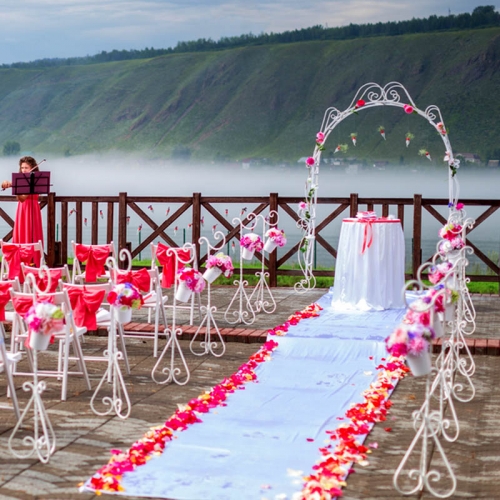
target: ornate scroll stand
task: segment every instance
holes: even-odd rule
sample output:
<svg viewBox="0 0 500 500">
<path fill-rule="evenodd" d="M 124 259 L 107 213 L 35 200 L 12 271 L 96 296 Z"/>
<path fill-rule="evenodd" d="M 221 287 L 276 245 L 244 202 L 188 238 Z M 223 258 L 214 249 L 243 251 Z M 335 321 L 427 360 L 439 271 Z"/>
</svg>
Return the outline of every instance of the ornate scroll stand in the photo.
<svg viewBox="0 0 500 500">
<path fill-rule="evenodd" d="M 90 404 L 92 410 L 96 415 L 103 416 L 111 414 L 113 411 L 120 419 L 126 419 L 130 415 L 131 409 L 131 404 L 120 366 L 119 361 L 124 359 L 123 353 L 117 349 L 117 316 L 115 307 L 110 306 L 110 323 L 108 335 L 108 348 L 104 351 L 103 356 L 108 359 L 107 368 L 100 381 L 91 399 Z M 105 383 L 112 385 L 112 395 L 101 397 L 102 404 L 108 408 L 101 412 L 95 408 L 95 404 L 101 390 L 105 387 Z M 125 249 L 121 249 L 119 255 L 120 260 L 128 262 L 128 272 L 131 268 L 132 258 L 129 251 Z M 107 265 L 110 271 L 110 275 L 114 277 L 114 272 L 117 268 L 117 264 L 114 257 L 107 258 Z"/>
<path fill-rule="evenodd" d="M 32 396 L 23 411 L 8 441 L 8 445 L 9 449 L 14 456 L 21 459 L 30 458 L 35 452 L 42 463 L 47 463 L 54 452 L 56 447 L 56 437 L 50 420 L 43 403 L 41 395 L 46 390 L 46 382 L 38 380 L 38 351 L 32 348 L 33 364 L 33 378 L 32 382 L 23 382 L 23 391 L 32 391 Z M 24 450 L 15 449 L 13 445 L 17 434 L 21 428 L 24 420 L 27 416 L 31 408 L 33 409 L 33 436 L 25 435 L 22 439 L 22 444 L 28 449 Z M 43 293 L 37 286 L 35 277 L 30 273 L 25 279 L 33 292 L 34 304 L 37 299 L 37 294 Z M 47 267 L 43 266 L 40 271 L 40 275 L 45 274 L 47 278 L 47 290 L 50 290 L 51 277 Z"/>
<path fill-rule="evenodd" d="M 224 317 L 228 324 L 234 324 L 243 323 L 250 326 L 255 320 L 255 312 L 252 307 L 250 300 L 245 289 L 248 285 L 248 281 L 243 279 L 243 260 L 242 253 L 240 250 L 240 279 L 233 281 L 237 288 L 225 312 Z M 248 226 L 243 224 L 240 218 L 233 218 L 232 221 L 233 225 L 239 224 L 240 228 L 239 234 L 241 239 L 244 229 L 252 231 L 255 226 L 255 222 Z M 256 217 L 254 213 L 248 215 L 247 220 L 252 220 Z M 236 302 L 238 305 L 238 310 L 231 311 L 231 309 Z M 230 319 L 233 315 L 234 320 Z"/>
<path fill-rule="evenodd" d="M 200 325 L 190 343 L 190 350 L 194 355 L 201 356 L 209 353 L 217 357 L 221 357 L 225 352 L 225 344 L 219 329 L 216 323 L 213 315 L 217 310 L 216 306 L 211 306 L 211 282 L 207 281 L 208 292 L 207 305 L 201 307 L 201 311 L 204 315 Z M 222 232 L 218 231 L 214 233 L 214 238 L 221 241 L 215 247 L 211 245 L 206 237 L 199 238 L 200 247 L 204 243 L 207 247 L 207 258 L 211 252 L 216 253 L 224 248 L 225 244 L 225 237 Z M 200 342 L 201 351 L 197 351 L 194 345 L 197 337 L 205 325 L 205 329 L 204 340 Z M 211 332 L 211 325 L 213 325 L 220 344 L 220 352 L 217 352 L 218 345 L 217 341 L 212 341 Z"/>
<path fill-rule="evenodd" d="M 167 384 L 173 382 L 179 385 L 185 385 L 189 381 L 190 375 L 190 371 L 180 346 L 178 338 L 182 335 L 182 328 L 178 327 L 176 322 L 177 306 L 177 291 L 178 287 L 177 280 L 174 281 L 174 295 L 172 313 L 172 322 L 171 327 L 165 330 L 167 341 L 154 366 L 151 375 L 153 380 L 158 384 Z M 190 256 L 188 260 L 183 260 L 174 248 L 169 248 L 166 253 L 168 257 L 174 257 L 175 263 L 175 275 L 177 275 L 178 270 L 185 266 L 194 262 L 195 248 L 193 244 L 186 243 L 179 249 L 188 251 Z M 177 377 L 183 372 L 176 364 L 176 355 L 177 353 L 186 374 L 184 381 Z M 168 365 L 161 368 L 163 360 L 168 354 Z"/>
<path fill-rule="evenodd" d="M 264 249 L 261 255 L 261 270 L 255 273 L 259 278 L 259 279 L 249 299 L 250 303 L 254 305 L 253 310 L 257 313 L 263 312 L 267 314 L 271 314 L 275 311 L 277 306 L 266 278 L 269 278 L 269 273 L 265 271 L 264 260 Z M 270 211 L 269 216 L 265 218 L 261 215 L 250 214 L 249 218 L 254 215 L 256 222 L 260 220 L 262 223 L 262 240 L 265 241 L 266 236 L 265 236 L 268 229 L 276 227 L 278 223 L 279 217 L 277 211 Z M 265 294 L 269 295 L 269 300 L 265 300 Z M 273 224 L 269 221 L 273 219 Z"/>
<path fill-rule="evenodd" d="M 442 344 L 442 350 L 436 361 L 435 378 L 431 380 L 432 374 L 427 376 L 425 400 L 420 409 L 413 414 L 414 426 L 416 434 L 394 475 L 393 482 L 396 489 L 402 494 L 410 495 L 426 489 L 435 497 L 444 498 L 452 496 L 456 490 L 457 480 L 440 441 L 440 437 L 451 443 L 458 439 L 460 428 L 454 405 L 453 399 L 463 402 L 468 402 L 475 396 L 475 390 L 471 377 L 475 369 L 474 362 L 463 336 L 464 331 L 472 333 L 475 327 L 475 312 L 466 286 L 465 269 L 467 262 L 465 252 L 471 252 L 470 248 L 464 246 L 456 256 L 444 256 L 453 266 L 436 285 L 443 286 L 428 307 L 433 309 L 436 302 L 440 296 L 446 311 L 434 326 L 435 330 L 443 328 L 442 322 L 449 327 L 449 338 L 445 338 Z M 420 440 L 420 455 L 417 468 L 410 469 L 408 475 L 410 480 L 417 481 L 414 485 L 406 488 L 401 484 L 403 469 L 408 466 Z M 462 226 L 462 237 L 464 242 L 466 229 L 474 224 L 470 219 L 463 222 L 465 214 L 461 211 L 452 213 L 449 220 Z M 438 455 L 440 470 L 430 469 L 431 463 L 430 453 L 432 447 L 428 444 L 433 444 Z M 422 282 L 422 271 L 430 265 L 426 263 L 419 268 L 418 281 L 412 282 L 422 291 L 425 287 Z M 470 389 L 469 396 L 463 396 L 464 384 L 457 382 L 457 375 L 465 377 Z M 448 475 L 447 487 L 437 489 L 437 483 L 443 478 L 443 474 Z M 456 308 L 452 302 L 452 292 L 447 287 L 459 293 Z M 434 398 L 438 403 L 438 409 L 430 409 Z M 452 420 L 445 418 L 445 411 L 450 411 Z M 435 264 L 440 252 L 435 255 L 431 265 Z M 460 356 L 461 350 L 466 354 L 465 358 Z M 455 432 L 450 433 L 451 422 Z M 470 319 L 472 327 L 466 328 Z"/>
</svg>

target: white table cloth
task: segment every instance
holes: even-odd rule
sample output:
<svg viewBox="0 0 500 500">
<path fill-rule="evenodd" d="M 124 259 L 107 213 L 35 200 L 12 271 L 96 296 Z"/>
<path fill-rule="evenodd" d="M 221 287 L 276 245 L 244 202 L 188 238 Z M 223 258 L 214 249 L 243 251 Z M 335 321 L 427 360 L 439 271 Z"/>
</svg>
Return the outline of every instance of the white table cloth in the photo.
<svg viewBox="0 0 500 500">
<path fill-rule="evenodd" d="M 333 290 L 332 307 L 340 309 L 379 310 L 405 307 L 403 296 L 405 259 L 404 236 L 399 219 L 392 219 L 380 218 L 369 220 L 352 218 L 344 219 L 341 228 L 335 271 L 335 278 Z"/>
</svg>

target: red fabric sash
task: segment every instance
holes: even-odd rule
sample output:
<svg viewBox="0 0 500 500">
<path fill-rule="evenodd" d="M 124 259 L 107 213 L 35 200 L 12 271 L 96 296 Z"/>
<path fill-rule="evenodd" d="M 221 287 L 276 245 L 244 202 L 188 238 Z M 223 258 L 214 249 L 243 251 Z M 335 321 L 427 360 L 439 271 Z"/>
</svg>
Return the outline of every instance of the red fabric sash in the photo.
<svg viewBox="0 0 500 500">
<path fill-rule="evenodd" d="M 77 287 L 69 285 L 65 285 L 72 307 L 75 324 L 79 327 L 85 326 L 88 330 L 97 330 L 96 314 L 104 299 L 105 294 L 105 290 L 92 290 L 85 287 Z"/>
<path fill-rule="evenodd" d="M 109 256 L 111 249 L 110 245 L 92 245 L 88 246 L 80 244 L 75 246 L 75 256 L 81 263 L 86 263 L 85 272 L 85 280 L 91 282 L 96 281 L 98 277 L 105 274 L 105 270 L 104 265 L 108 256 Z"/>
<path fill-rule="evenodd" d="M 12 283 L 8 282 L 1 282 L 0 280 L 0 321 L 5 321 L 5 307 L 10 300 L 11 296 L 10 295 L 10 290 L 12 287 Z"/>
<path fill-rule="evenodd" d="M 373 242 L 373 221 L 369 219 L 364 219 L 360 220 L 364 225 L 364 232 L 362 248 L 361 253 L 362 255 L 366 250 L 366 249 L 370 248 Z"/>
<path fill-rule="evenodd" d="M 49 273 L 51 278 L 50 289 L 47 290 L 48 280 L 48 275 L 44 272 L 41 278 L 39 274 L 39 269 L 25 267 L 24 270 L 26 275 L 31 274 L 35 276 L 35 282 L 39 289 L 43 292 L 49 293 L 53 293 L 57 290 L 58 283 L 62 276 L 62 269 L 49 269 Z"/>
<path fill-rule="evenodd" d="M 136 271 L 117 271 L 115 280 L 117 284 L 130 283 L 143 292 L 149 291 L 151 279 L 147 269 L 143 268 Z"/>
<path fill-rule="evenodd" d="M 156 258 L 162 267 L 162 287 L 169 288 L 174 284 L 175 278 L 175 262 L 176 256 L 180 260 L 179 269 L 184 267 L 183 261 L 188 262 L 191 256 L 189 250 L 185 250 L 181 248 L 172 248 L 160 243 L 157 246 Z M 166 254 L 169 249 L 170 251 L 170 255 Z"/>
<path fill-rule="evenodd" d="M 28 265 L 33 261 L 35 261 L 35 265 L 40 265 L 40 255 L 38 251 L 35 251 L 32 245 L 10 244 L 4 243 L 2 247 L 2 253 L 8 264 L 9 270 L 8 279 L 11 280 L 19 277 L 20 282 L 23 283 L 24 279 L 21 273 L 21 261 L 27 265 Z"/>
</svg>

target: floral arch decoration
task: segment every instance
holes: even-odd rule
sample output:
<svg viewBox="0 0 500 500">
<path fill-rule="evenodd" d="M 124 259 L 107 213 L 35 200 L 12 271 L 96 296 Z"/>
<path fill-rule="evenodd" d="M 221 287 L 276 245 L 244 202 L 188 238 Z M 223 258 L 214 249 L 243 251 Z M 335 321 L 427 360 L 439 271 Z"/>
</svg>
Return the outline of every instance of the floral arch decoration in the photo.
<svg viewBox="0 0 500 500">
<path fill-rule="evenodd" d="M 398 107 L 408 114 L 416 114 L 427 120 L 430 125 L 434 127 L 441 138 L 445 148 L 445 160 L 448 166 L 449 190 L 449 204 L 450 212 L 458 212 L 457 206 L 458 202 L 459 186 L 456 174 L 461 162 L 454 157 L 446 128 L 439 108 L 432 104 L 424 110 L 418 108 L 404 86 L 398 82 L 390 82 L 383 87 L 374 83 L 368 83 L 360 87 L 350 104 L 345 110 L 341 111 L 334 107 L 328 108 L 325 112 L 321 128 L 316 137 L 316 144 L 313 155 L 305 160 L 308 171 L 305 192 L 305 200 L 300 203 L 298 211 L 299 218 L 297 225 L 303 232 L 298 252 L 298 261 L 304 277 L 295 286 L 296 292 L 305 292 L 316 287 L 316 279 L 313 273 L 315 229 L 317 194 L 319 186 L 319 169 L 321 161 L 321 156 L 326 141 L 333 130 L 345 119 L 356 113 L 378 106 L 389 106 Z M 352 137 L 354 143 L 356 138 Z"/>
</svg>

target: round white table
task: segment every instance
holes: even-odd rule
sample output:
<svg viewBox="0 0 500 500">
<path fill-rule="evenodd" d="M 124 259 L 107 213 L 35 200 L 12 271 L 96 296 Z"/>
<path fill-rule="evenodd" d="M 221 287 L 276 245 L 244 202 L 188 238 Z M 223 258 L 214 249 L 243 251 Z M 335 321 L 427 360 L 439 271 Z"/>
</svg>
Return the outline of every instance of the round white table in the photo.
<svg viewBox="0 0 500 500">
<path fill-rule="evenodd" d="M 340 235 L 336 264 L 332 303 L 332 307 L 339 309 L 379 310 L 405 307 L 403 296 L 405 260 L 404 235 L 399 219 L 379 218 L 370 220 L 354 218 L 343 219 Z"/>
</svg>

